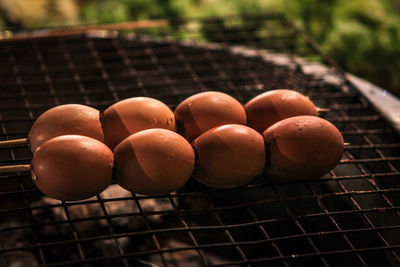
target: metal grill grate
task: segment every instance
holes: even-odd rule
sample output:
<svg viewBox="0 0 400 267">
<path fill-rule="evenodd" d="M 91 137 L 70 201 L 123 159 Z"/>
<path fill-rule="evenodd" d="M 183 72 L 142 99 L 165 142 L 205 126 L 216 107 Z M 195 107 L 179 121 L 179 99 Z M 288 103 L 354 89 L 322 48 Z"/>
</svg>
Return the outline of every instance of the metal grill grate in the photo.
<svg viewBox="0 0 400 267">
<path fill-rule="evenodd" d="M 266 15 L 171 21 L 163 26 L 138 29 L 133 36 L 127 37 L 81 34 L 0 42 L 0 139 L 12 139 L 26 136 L 34 120 L 44 111 L 56 105 L 67 103 L 81 103 L 103 110 L 112 103 L 129 97 L 146 96 L 157 98 L 173 108 L 185 98 L 199 91 L 216 90 L 226 92 L 244 103 L 264 90 L 290 87 L 307 95 L 319 106 L 331 109 L 324 116 L 341 130 L 347 145 L 342 161 L 332 172 L 321 179 L 304 182 L 282 182 L 266 175 L 258 178 L 250 185 L 235 189 L 223 190 L 210 189 L 192 181 L 176 193 L 155 197 L 133 195 L 114 185 L 95 198 L 78 202 L 61 202 L 44 197 L 35 188 L 26 174 L 0 175 L 0 264 L 8 267 L 13 261 L 46 266 L 196 266 L 264 266 L 268 264 L 275 266 L 398 266 L 400 262 L 400 142 L 398 134 L 344 78 L 336 68 L 319 77 L 307 73 L 306 68 L 312 66 L 289 54 L 297 50 L 302 56 L 315 59 L 327 59 L 304 34 L 279 15 Z M 0 164 L 5 165 L 29 163 L 32 156 L 27 146 L 0 149 Z M 280 65 L 268 60 L 269 55 L 259 51 L 243 49 L 237 54 L 229 45 L 241 45 L 286 53 L 287 65 Z M 194 39 L 204 45 L 171 40 Z M 324 76 L 337 79 L 335 83 L 328 83 Z M 208 45 L 207 40 L 221 45 Z"/>
</svg>

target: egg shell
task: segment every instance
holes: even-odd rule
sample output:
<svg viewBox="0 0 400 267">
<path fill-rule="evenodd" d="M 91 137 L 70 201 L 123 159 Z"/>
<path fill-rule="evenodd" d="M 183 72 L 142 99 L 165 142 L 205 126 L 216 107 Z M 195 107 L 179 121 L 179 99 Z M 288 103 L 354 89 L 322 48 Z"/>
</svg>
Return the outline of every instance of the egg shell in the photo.
<svg viewBox="0 0 400 267">
<path fill-rule="evenodd" d="M 343 137 L 340 132 L 333 124 L 326 120 L 315 116 L 296 116 L 281 121 L 268 128 L 263 134 L 269 156 L 269 163 L 268 170 L 273 175 L 288 180 L 304 180 L 317 178 L 327 173 L 338 164 L 342 156 L 344 149 Z"/>
<path fill-rule="evenodd" d="M 112 180 L 112 172 L 114 160 L 112 151 L 104 144 L 97 140 L 85 136 L 73 135 L 64 135 L 49 140 L 40 146 L 35 153 L 31 165 L 33 180 L 39 190 L 48 196 L 56 199 L 68 201 L 73 201 L 85 199 L 92 197 L 98 194 L 108 187 Z"/>
<path fill-rule="evenodd" d="M 248 183 L 263 172 L 266 156 L 263 137 L 256 131 L 246 126 L 234 124 L 230 124 L 216 127 L 205 132 L 192 142 L 192 145 L 195 149 L 197 153 L 196 168 L 193 174 L 193 178 L 206 185 L 219 188 L 231 188 L 243 185 Z"/>
<path fill-rule="evenodd" d="M 57 106 L 48 110 L 38 117 L 34 123 L 28 135 L 31 149 L 33 153 L 42 144 L 52 138 L 63 135 L 84 135 L 93 138 L 102 142 L 104 141 L 104 137 L 99 118 L 100 114 L 98 110 L 88 106 L 76 104 L 67 104 L 63 105 Z"/>
<path fill-rule="evenodd" d="M 244 106 L 247 113 L 247 125 L 261 133 L 276 122 L 290 117 L 304 115 L 318 116 L 318 109 L 309 98 L 295 91 L 286 89 L 278 89 L 263 93 L 253 98 L 248 102 Z"/>
<path fill-rule="evenodd" d="M 137 193 L 147 195 L 155 195 L 166 194 L 176 190 L 183 186 L 191 176 L 193 172 L 195 157 L 194 152 L 190 144 L 180 135 L 172 131 L 164 129 L 148 129 L 129 136 L 118 145 L 114 150 L 115 162 L 115 172 L 117 181 L 119 185 L 128 190 Z"/>
<path fill-rule="evenodd" d="M 176 131 L 175 118 L 173 112 L 165 104 L 158 100 L 146 97 L 134 97 L 117 102 L 105 110 L 100 117 L 105 138 L 105 143 L 112 149 L 128 136 L 135 133 L 146 129 L 157 128 L 162 128 L 174 131 Z"/>
<path fill-rule="evenodd" d="M 189 97 L 179 104 L 174 111 L 178 127 L 178 132 L 188 139 L 191 142 L 201 134 L 206 131 L 217 126 L 227 124 L 246 124 L 246 113 L 242 105 L 234 98 L 222 92 L 209 91 L 196 94 Z"/>
</svg>

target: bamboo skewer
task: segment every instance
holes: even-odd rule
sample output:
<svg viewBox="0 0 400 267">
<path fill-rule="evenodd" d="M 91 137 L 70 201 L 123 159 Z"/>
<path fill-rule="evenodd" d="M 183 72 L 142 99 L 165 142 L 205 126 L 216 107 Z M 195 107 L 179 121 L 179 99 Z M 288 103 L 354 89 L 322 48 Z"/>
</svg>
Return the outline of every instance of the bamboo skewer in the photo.
<svg viewBox="0 0 400 267">
<path fill-rule="evenodd" d="M 31 171 L 31 165 L 29 164 L 22 164 L 20 165 L 16 165 L 0 166 L 0 173 L 5 173 L 16 172 L 20 171 L 25 172 Z M 351 145 L 351 143 L 344 143 L 344 145 L 345 147 Z M 34 175 L 31 177 L 35 178 Z"/>
<path fill-rule="evenodd" d="M 0 141 L 0 148 L 3 148 L 18 145 L 23 145 L 28 143 L 29 141 L 29 139 L 27 138 L 20 138 L 22 139 L 6 140 Z"/>
<path fill-rule="evenodd" d="M 14 165 L 4 166 L 0 166 L 0 173 L 6 173 L 22 171 L 23 172 L 27 172 L 31 171 L 31 165 L 29 164 L 26 164 L 22 165 Z"/>
<path fill-rule="evenodd" d="M 169 24 L 169 20 L 149 20 L 145 21 L 140 21 L 113 23 L 109 24 L 95 25 L 81 26 L 71 27 L 56 29 L 51 29 L 44 31 L 37 31 L 18 33 L 6 32 L 6 34 L 1 35 L 0 31 L 0 42 L 4 40 L 23 40 L 27 39 L 48 37 L 63 36 L 75 34 L 81 34 L 86 33 L 92 31 L 96 31 L 100 30 L 104 31 L 119 30 L 140 29 L 145 28 L 160 27 L 164 27 Z"/>
<path fill-rule="evenodd" d="M 30 172 L 31 178 L 33 180 L 37 180 L 37 177 L 32 168 L 31 164 L 19 164 L 21 165 L 16 165 L 0 166 L 0 174 L 5 173 L 25 172 Z"/>
<path fill-rule="evenodd" d="M 317 107 L 317 111 L 318 113 L 321 112 L 328 112 L 331 110 L 327 108 L 321 108 Z"/>
</svg>

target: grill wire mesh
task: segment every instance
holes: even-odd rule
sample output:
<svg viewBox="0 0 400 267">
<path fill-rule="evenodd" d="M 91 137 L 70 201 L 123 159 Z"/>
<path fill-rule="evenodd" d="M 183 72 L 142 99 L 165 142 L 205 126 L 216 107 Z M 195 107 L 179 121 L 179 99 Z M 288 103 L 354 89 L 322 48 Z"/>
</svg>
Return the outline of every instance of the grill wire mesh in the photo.
<svg viewBox="0 0 400 267">
<path fill-rule="evenodd" d="M 305 73 L 302 65 L 293 58 L 294 69 L 274 64 L 258 56 L 233 55 L 228 45 L 242 45 L 290 54 L 295 50 L 305 57 L 315 59 L 325 57 L 310 45 L 306 35 L 280 16 L 265 14 L 258 16 L 250 16 L 172 21 L 165 26 L 136 30 L 134 35 L 129 37 L 111 36 L 100 38 L 84 34 L 0 42 L 0 140 L 26 137 L 35 119 L 48 108 L 65 103 L 81 103 L 103 110 L 112 103 L 129 97 L 148 96 L 161 100 L 173 109 L 186 97 L 203 90 L 217 90 L 230 94 L 243 103 L 265 90 L 284 88 L 294 89 L 307 95 L 320 107 L 329 108 L 322 116 L 336 125 L 350 145 L 346 147 L 343 158 L 337 167 L 323 178 L 304 182 L 283 182 L 265 174 L 246 186 L 234 189 L 212 189 L 191 181 L 177 192 L 157 197 L 134 195 L 114 185 L 95 198 L 77 202 L 61 202 L 44 197 L 33 185 L 28 173 L 0 175 L 0 265 L 9 266 L 14 263 L 47 266 L 233 266 L 241 265 L 252 266 L 398 266 L 400 262 L 400 140 L 398 134 L 354 88 L 336 70 L 331 71 L 341 82 L 335 86 Z M 22 146 L 0 149 L 0 165 L 26 164 L 30 162 L 32 155 L 28 147 Z M 222 44 L 221 48 L 210 48 L 205 45 L 191 45 L 171 39 L 189 39 L 202 42 L 209 41 Z M 149 36 L 168 37 L 168 39 L 155 39 Z"/>
</svg>

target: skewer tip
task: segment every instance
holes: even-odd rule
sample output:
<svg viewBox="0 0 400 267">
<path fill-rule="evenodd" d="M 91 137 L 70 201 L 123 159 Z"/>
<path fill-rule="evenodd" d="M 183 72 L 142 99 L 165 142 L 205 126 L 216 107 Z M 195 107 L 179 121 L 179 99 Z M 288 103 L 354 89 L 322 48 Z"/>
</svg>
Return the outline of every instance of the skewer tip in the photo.
<svg viewBox="0 0 400 267">
<path fill-rule="evenodd" d="M 4 166 L 0 166 L 0 173 L 5 173 L 20 172 L 27 172 L 31 171 L 31 166 L 30 164 L 26 164 L 24 165 L 14 165 Z"/>
<path fill-rule="evenodd" d="M 325 108 L 319 108 L 318 106 L 317 111 L 318 112 L 329 112 L 330 110 L 331 109 Z"/>
<path fill-rule="evenodd" d="M 18 145 L 23 145 L 29 143 L 28 138 L 23 138 L 19 139 L 9 140 L 4 140 L 0 141 L 0 148 L 12 147 Z"/>
</svg>

